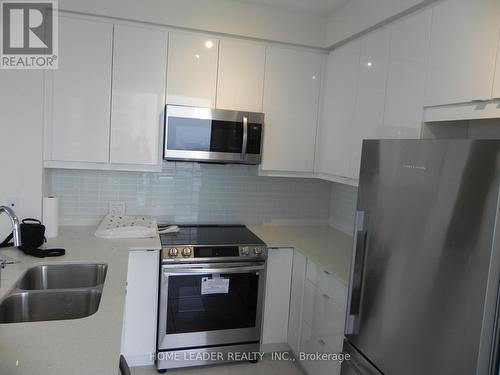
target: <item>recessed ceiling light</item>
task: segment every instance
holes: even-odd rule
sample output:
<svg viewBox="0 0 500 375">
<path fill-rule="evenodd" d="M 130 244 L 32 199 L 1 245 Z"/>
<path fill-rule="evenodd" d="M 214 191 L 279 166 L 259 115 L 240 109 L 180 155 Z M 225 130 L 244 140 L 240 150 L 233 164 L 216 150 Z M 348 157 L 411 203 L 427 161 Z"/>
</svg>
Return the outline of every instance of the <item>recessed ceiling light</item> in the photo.
<svg viewBox="0 0 500 375">
<path fill-rule="evenodd" d="M 199 54 L 195 54 L 196 59 L 199 59 L 200 57 L 200 55 Z"/>
<path fill-rule="evenodd" d="M 213 43 L 211 40 L 209 40 L 205 42 L 206 49 L 207 48 L 212 48 L 214 44 Z"/>
<path fill-rule="evenodd" d="M 367 65 L 369 67 L 370 67 L 374 64 L 372 62 L 368 62 Z"/>
</svg>

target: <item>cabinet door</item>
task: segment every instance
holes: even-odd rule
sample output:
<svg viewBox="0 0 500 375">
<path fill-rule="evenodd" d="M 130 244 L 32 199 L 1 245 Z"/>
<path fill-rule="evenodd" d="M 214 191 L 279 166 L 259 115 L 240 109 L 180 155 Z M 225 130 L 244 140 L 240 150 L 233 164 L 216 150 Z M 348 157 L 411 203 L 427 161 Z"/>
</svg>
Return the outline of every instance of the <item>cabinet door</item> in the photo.
<svg viewBox="0 0 500 375">
<path fill-rule="evenodd" d="M 298 357 L 300 350 L 300 337 L 302 318 L 302 310 L 304 290 L 306 269 L 306 257 L 295 249 L 293 255 L 293 261 L 290 298 L 290 309 L 288 324 L 288 343 L 294 354 Z"/>
<path fill-rule="evenodd" d="M 427 8 L 422 11 L 396 22 L 391 28 L 391 45 L 387 87 L 383 128 L 377 134 L 378 138 L 391 139 L 406 139 L 419 138 L 423 119 L 423 108 L 424 104 L 426 72 L 430 38 L 432 13 L 431 9 Z"/>
<path fill-rule="evenodd" d="M 491 98 L 491 90 L 495 66 L 495 58 L 499 27 L 500 2 L 496 0 L 447 0 L 439 2 L 434 6 L 427 86 L 425 104 L 429 106 L 468 102 L 474 100 L 487 100 Z"/>
<path fill-rule="evenodd" d="M 159 263 L 159 255 L 158 251 L 130 251 L 129 256 L 124 319 L 122 338 L 122 354 L 126 357 L 127 361 L 130 366 L 141 366 L 153 364 L 150 354 L 155 352 L 156 348 L 156 333 L 157 311 Z"/>
<path fill-rule="evenodd" d="M 265 47 L 254 43 L 226 39 L 220 40 L 219 53 L 218 84 L 217 87 L 217 108 L 255 112 L 262 112 L 262 104 L 264 77 L 265 53 Z"/>
<path fill-rule="evenodd" d="M 278 344 L 287 343 L 288 321 L 290 302 L 290 297 L 291 279 L 293 256 L 293 249 L 289 248 L 274 248 L 269 250 L 267 263 L 266 278 L 266 291 L 265 295 L 263 319 L 262 338 L 262 344 Z"/>
<path fill-rule="evenodd" d="M 360 165 L 362 145 L 362 139 L 368 139 L 379 138 L 380 130 L 383 126 L 386 89 L 390 44 L 390 28 L 383 28 L 370 34 L 361 40 L 361 54 L 359 66 L 359 75 L 357 89 L 357 100 L 355 114 L 355 121 L 351 163 L 350 170 L 350 178 L 358 179 Z"/>
<path fill-rule="evenodd" d="M 167 104 L 185 105 L 207 107 L 215 107 L 217 72 L 218 50 L 219 42 L 214 37 L 204 35 L 172 32 L 169 35 L 167 79 Z"/>
<path fill-rule="evenodd" d="M 499 34 L 499 38 L 497 50 L 497 58 L 496 62 L 495 79 L 493 89 L 493 98 L 498 99 L 500 99 L 500 31 Z"/>
<path fill-rule="evenodd" d="M 50 160 L 92 162 L 109 162 L 109 142 L 112 52 L 113 25 L 107 23 L 71 18 L 61 17 L 59 23 L 59 34 L 60 54 L 59 69 L 51 72 L 47 73 L 47 97 L 48 123 L 45 130 L 50 132 L 50 151 L 46 155 Z"/>
<path fill-rule="evenodd" d="M 110 163 L 147 164 L 160 164 L 160 132 L 163 121 L 163 111 L 165 99 L 165 90 L 167 59 L 167 32 L 145 28 L 117 25 L 114 30 L 113 81 L 111 123 L 111 146 Z"/>
<path fill-rule="evenodd" d="M 268 47 L 266 58 L 266 69 L 264 87 L 264 98 L 265 128 L 262 170 L 277 171 L 312 172 L 314 167 L 314 159 L 317 124 L 319 92 L 321 77 L 320 77 L 323 55 L 286 48 Z"/>
<path fill-rule="evenodd" d="M 351 149 L 352 143 L 356 97 L 360 52 L 360 41 L 354 41 L 333 51 L 328 57 L 321 109 L 321 117 L 318 132 L 315 172 L 339 176 L 350 176 Z"/>
</svg>

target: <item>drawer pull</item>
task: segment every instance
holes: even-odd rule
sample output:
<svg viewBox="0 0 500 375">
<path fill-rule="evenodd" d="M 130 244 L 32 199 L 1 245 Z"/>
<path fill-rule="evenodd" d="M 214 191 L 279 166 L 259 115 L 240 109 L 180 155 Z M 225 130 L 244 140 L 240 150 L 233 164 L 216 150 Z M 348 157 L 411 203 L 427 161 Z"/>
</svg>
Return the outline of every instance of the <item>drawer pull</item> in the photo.
<svg viewBox="0 0 500 375">
<path fill-rule="evenodd" d="M 326 275 L 330 275 L 330 272 L 326 270 L 323 270 L 323 271 Z"/>
<path fill-rule="evenodd" d="M 319 338 L 318 342 L 321 346 L 325 346 L 326 344 L 324 340 L 320 339 Z"/>
<path fill-rule="evenodd" d="M 330 296 L 325 293 L 322 294 L 323 298 L 324 298 L 328 300 L 330 299 Z"/>
</svg>

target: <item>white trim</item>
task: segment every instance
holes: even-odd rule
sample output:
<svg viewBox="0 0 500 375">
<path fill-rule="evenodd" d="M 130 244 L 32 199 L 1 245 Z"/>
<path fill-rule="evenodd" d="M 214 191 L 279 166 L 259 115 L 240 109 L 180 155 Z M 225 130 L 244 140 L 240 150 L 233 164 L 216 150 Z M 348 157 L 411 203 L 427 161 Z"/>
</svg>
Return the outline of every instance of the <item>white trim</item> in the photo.
<svg viewBox="0 0 500 375">
<path fill-rule="evenodd" d="M 424 108 L 424 122 L 450 121 L 463 120 L 474 120 L 485 119 L 500 118 L 500 100 L 492 100 L 488 101 L 482 101 L 439 106 L 429 107 Z"/>
<path fill-rule="evenodd" d="M 263 170 L 259 168 L 258 173 L 259 176 L 274 177 L 282 177 L 303 178 L 315 178 L 315 174 L 312 172 L 302 172 L 286 171 L 264 170 Z"/>
<path fill-rule="evenodd" d="M 57 169 L 72 169 L 95 170 L 104 170 L 127 171 L 150 172 L 161 172 L 162 168 L 161 164 L 157 165 L 123 164 L 99 163 L 91 162 L 63 161 L 50 161 L 46 160 L 43 164 L 44 168 Z"/>
<path fill-rule="evenodd" d="M 355 187 L 358 187 L 359 183 L 359 181 L 355 179 L 350 178 L 341 176 L 331 175 L 323 173 L 315 173 L 314 177 L 320 179 L 343 184 Z"/>
</svg>

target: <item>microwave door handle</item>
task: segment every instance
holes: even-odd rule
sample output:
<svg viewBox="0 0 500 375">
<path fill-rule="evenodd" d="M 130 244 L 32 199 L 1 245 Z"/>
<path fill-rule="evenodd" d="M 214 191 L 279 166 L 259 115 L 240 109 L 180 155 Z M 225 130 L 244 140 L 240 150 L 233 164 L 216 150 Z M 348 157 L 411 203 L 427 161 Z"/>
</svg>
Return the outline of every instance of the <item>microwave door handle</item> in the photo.
<svg viewBox="0 0 500 375">
<path fill-rule="evenodd" d="M 350 281 L 349 286 L 345 332 L 346 335 L 353 335 L 359 333 L 360 318 L 362 299 L 362 289 L 364 274 L 364 266 L 366 245 L 368 230 L 368 216 L 366 211 L 357 211 L 355 218 L 355 226 L 352 257 Z"/>
<path fill-rule="evenodd" d="M 246 159 L 247 148 L 248 138 L 248 118 L 247 116 L 243 116 L 243 137 L 242 144 L 241 159 L 244 160 Z"/>
</svg>

